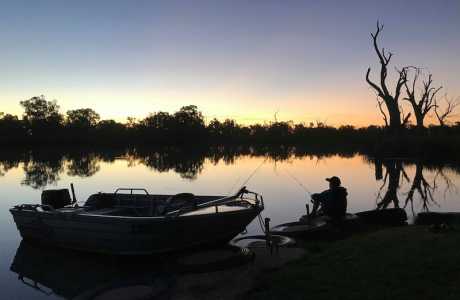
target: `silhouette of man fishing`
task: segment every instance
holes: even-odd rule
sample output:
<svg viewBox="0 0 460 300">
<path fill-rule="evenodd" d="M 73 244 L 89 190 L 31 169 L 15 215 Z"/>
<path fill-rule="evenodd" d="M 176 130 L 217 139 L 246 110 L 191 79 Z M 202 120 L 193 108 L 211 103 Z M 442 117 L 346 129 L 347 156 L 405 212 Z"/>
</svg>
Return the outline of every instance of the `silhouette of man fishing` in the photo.
<svg viewBox="0 0 460 300">
<path fill-rule="evenodd" d="M 312 194 L 311 197 L 313 205 L 312 211 L 309 217 L 314 217 L 320 214 L 331 217 L 333 219 L 338 219 L 343 217 L 346 215 L 347 203 L 347 196 L 348 194 L 346 188 L 342 187 L 340 178 L 336 176 L 331 177 L 326 179 L 329 183 L 329 189 L 319 193 Z"/>
</svg>

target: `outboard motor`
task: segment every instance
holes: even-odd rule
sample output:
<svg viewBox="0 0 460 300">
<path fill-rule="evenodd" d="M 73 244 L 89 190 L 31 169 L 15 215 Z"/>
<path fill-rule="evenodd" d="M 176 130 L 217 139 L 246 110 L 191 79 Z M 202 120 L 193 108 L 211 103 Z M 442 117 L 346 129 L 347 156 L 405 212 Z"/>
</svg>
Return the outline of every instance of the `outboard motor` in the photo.
<svg viewBox="0 0 460 300">
<path fill-rule="evenodd" d="M 68 189 L 60 189 L 56 190 L 44 190 L 41 195 L 41 203 L 44 205 L 49 205 L 53 207 L 55 209 L 63 208 L 64 206 L 69 205 L 72 203 L 69 191 Z"/>
</svg>

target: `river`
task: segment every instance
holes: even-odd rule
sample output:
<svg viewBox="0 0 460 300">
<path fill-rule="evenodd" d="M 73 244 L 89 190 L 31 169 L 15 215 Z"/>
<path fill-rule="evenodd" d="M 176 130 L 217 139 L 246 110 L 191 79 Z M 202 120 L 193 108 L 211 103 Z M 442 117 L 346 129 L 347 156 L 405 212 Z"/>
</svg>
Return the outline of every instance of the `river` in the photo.
<svg viewBox="0 0 460 300">
<path fill-rule="evenodd" d="M 20 245 L 21 239 L 8 209 L 15 205 L 25 203 L 39 203 L 41 189 L 68 188 L 70 183 L 74 184 L 78 201 L 84 201 L 90 195 L 99 191 L 110 192 L 119 187 L 133 187 L 146 188 L 150 193 L 173 194 L 185 192 L 207 195 L 226 195 L 236 192 L 242 185 L 263 195 L 265 203 L 264 217 L 270 217 L 273 224 L 295 220 L 305 213 L 305 204 L 309 202 L 308 192 L 318 192 L 327 188 L 326 177 L 338 176 L 348 191 L 348 211 L 352 212 L 398 206 L 406 209 L 410 220 L 420 211 L 460 211 L 460 166 L 446 162 L 429 162 L 408 158 L 397 158 L 377 160 L 358 153 L 309 153 L 305 151 L 270 149 L 256 150 L 249 148 L 228 150 L 221 148 L 208 149 L 203 151 L 190 151 L 173 148 L 157 150 L 148 149 L 94 150 L 84 150 L 36 149 L 27 151 L 13 150 L 3 153 L 0 157 L 0 188 L 1 192 L 0 213 L 0 282 L 3 299 L 51 299 L 78 295 L 87 285 L 80 276 L 72 276 L 72 292 L 59 292 L 60 286 L 52 277 L 69 276 L 69 269 L 61 274 L 52 267 L 49 275 L 45 271 L 33 273 L 37 282 L 46 277 L 52 286 L 44 286 L 39 290 L 20 281 L 16 270 L 10 270 Z M 259 224 L 256 220 L 247 227 L 249 233 L 260 232 Z M 31 265 L 40 260 L 40 253 L 32 260 Z"/>
</svg>

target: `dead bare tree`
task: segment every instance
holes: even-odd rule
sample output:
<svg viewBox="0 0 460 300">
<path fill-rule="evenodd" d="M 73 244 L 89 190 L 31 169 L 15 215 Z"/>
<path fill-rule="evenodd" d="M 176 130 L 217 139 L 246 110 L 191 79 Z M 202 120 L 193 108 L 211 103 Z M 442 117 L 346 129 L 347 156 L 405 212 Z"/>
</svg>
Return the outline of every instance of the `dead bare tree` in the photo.
<svg viewBox="0 0 460 300">
<path fill-rule="evenodd" d="M 410 121 L 411 114 L 410 112 L 406 114 L 404 113 L 404 109 L 402 105 L 400 105 L 400 109 L 401 115 L 402 120 L 401 127 L 407 127 L 409 125 Z"/>
<path fill-rule="evenodd" d="M 377 97 L 377 101 L 379 110 L 382 115 L 383 119 L 385 123 L 385 127 L 389 127 L 388 118 L 382 106 L 383 106 L 384 103 L 382 99 L 381 101 L 379 97 Z"/>
<path fill-rule="evenodd" d="M 459 98 L 455 99 L 451 98 L 448 98 L 446 94 L 444 97 L 446 104 L 446 105 L 443 111 L 440 110 L 440 106 L 438 103 L 437 99 L 435 99 L 434 109 L 436 117 L 440 125 L 440 126 L 445 127 L 446 125 L 447 120 L 452 116 L 455 110 L 460 104 Z"/>
<path fill-rule="evenodd" d="M 436 107 L 436 95 L 442 88 L 442 86 L 438 87 L 439 88 L 432 87 L 433 80 L 432 79 L 432 74 L 428 74 L 428 80 L 423 82 L 423 86 L 419 95 L 416 94 L 416 88 L 417 82 L 421 73 L 421 68 L 409 67 L 414 70 L 414 75 L 411 84 L 406 81 L 404 84 L 406 91 L 406 97 L 403 99 L 406 100 L 411 104 L 416 119 L 417 129 L 424 129 L 424 120 L 426 116 L 432 109 Z"/>
<path fill-rule="evenodd" d="M 380 65 L 380 83 L 379 85 L 373 82 L 369 77 L 371 70 L 370 66 L 366 73 L 366 81 L 376 92 L 378 97 L 385 103 L 388 113 L 389 120 L 387 122 L 391 131 L 396 132 L 400 130 L 402 126 L 399 102 L 399 98 L 401 94 L 401 89 L 407 80 L 407 71 L 405 67 L 400 71 L 397 72 L 400 74 L 396 84 L 394 96 L 389 90 L 387 84 L 388 66 L 391 60 L 393 54 L 390 52 L 386 53 L 384 48 L 379 49 L 378 42 L 378 37 L 384 26 L 377 22 L 377 29 L 375 33 L 371 33 L 374 49 L 379 59 Z M 380 101 L 378 101 L 380 110 L 382 111 Z M 382 115 L 386 117 L 386 113 Z"/>
</svg>

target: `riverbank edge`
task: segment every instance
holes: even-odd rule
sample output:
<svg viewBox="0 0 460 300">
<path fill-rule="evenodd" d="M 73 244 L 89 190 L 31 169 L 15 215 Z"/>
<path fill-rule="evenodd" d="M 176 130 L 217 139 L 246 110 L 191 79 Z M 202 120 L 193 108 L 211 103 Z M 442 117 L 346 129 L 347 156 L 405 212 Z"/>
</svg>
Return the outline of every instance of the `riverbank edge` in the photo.
<svg viewBox="0 0 460 300">
<path fill-rule="evenodd" d="M 261 275 L 256 284 L 243 298 L 252 299 L 346 299 L 458 299 L 460 292 L 460 253 L 457 249 L 460 245 L 460 226 L 446 231 L 434 232 L 427 226 L 406 226 L 402 227 L 384 229 L 373 232 L 360 234 L 346 239 L 332 242 L 306 242 L 299 245 L 307 251 L 303 257 L 288 264 L 283 267 Z"/>
</svg>

